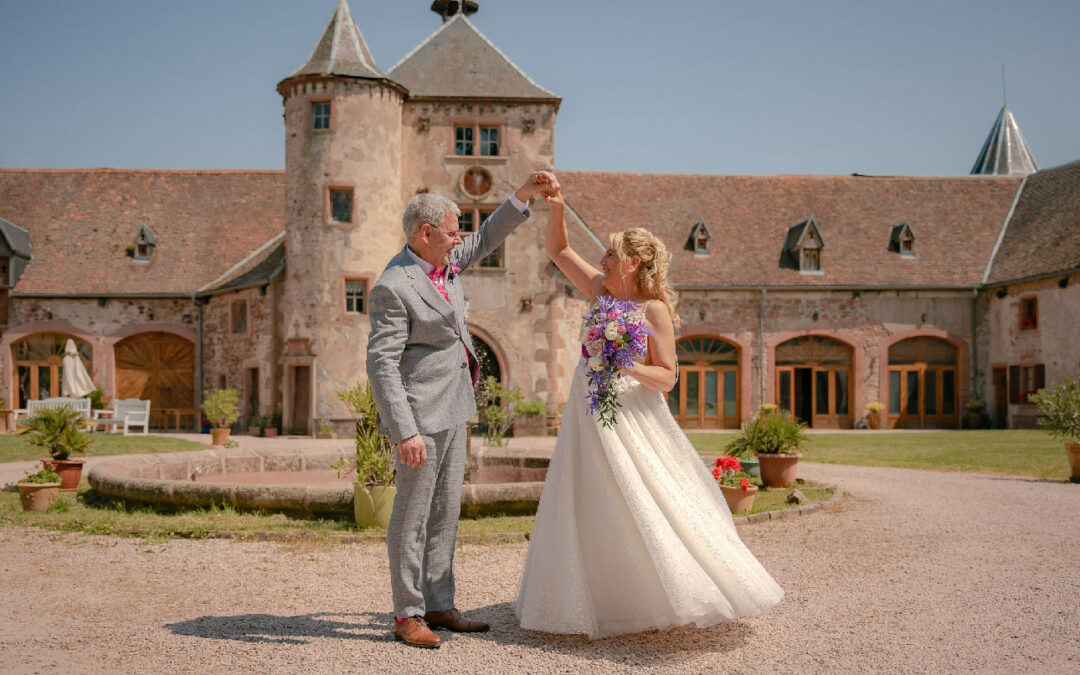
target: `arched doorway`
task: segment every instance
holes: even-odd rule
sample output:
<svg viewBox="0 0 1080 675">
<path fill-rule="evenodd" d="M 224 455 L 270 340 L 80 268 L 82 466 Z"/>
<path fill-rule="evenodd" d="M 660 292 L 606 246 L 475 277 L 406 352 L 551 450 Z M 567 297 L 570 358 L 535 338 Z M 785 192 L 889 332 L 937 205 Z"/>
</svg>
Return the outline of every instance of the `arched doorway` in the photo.
<svg viewBox="0 0 1080 675">
<path fill-rule="evenodd" d="M 849 345 L 829 337 L 812 335 L 790 339 L 778 345 L 775 351 L 777 404 L 814 428 L 851 428 L 851 387 L 852 349 Z"/>
<path fill-rule="evenodd" d="M 28 400 L 34 400 L 59 397 L 61 393 L 62 371 L 62 361 L 67 340 L 72 338 L 88 373 L 93 373 L 92 364 L 92 346 L 87 342 L 71 335 L 55 333 L 43 333 L 29 336 L 13 344 L 12 350 L 15 373 L 18 408 L 25 408 Z"/>
<path fill-rule="evenodd" d="M 669 408 L 679 424 L 685 428 L 737 428 L 739 424 L 739 350 L 735 345 L 720 338 L 703 336 L 681 339 L 676 346 L 676 354 L 679 367 L 679 380 L 668 395 Z"/>
<path fill-rule="evenodd" d="M 500 364 L 497 356 L 493 348 L 481 337 L 477 333 L 470 332 L 472 342 L 475 354 L 479 363 L 479 382 L 485 381 L 487 376 L 494 376 L 498 381 L 502 382 L 502 374 Z"/>
<path fill-rule="evenodd" d="M 905 428 L 954 428 L 958 425 L 957 382 L 958 348 L 945 340 L 934 337 L 915 337 L 899 341 L 888 348 L 888 380 L 889 384 L 888 423 L 890 427 Z"/>
<path fill-rule="evenodd" d="M 194 384 L 195 372 L 195 346 L 190 340 L 171 333 L 159 332 L 148 332 L 133 335 L 115 344 L 116 380 L 116 399 L 135 398 L 151 401 L 152 419 L 163 423 L 162 412 L 167 409 L 191 409 L 196 407 Z"/>
</svg>

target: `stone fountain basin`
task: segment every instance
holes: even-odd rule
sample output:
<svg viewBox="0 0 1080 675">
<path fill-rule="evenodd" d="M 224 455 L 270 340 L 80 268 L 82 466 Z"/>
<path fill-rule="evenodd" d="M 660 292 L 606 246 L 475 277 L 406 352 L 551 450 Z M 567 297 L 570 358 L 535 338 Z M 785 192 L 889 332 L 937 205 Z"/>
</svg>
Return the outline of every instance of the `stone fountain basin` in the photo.
<svg viewBox="0 0 1080 675">
<path fill-rule="evenodd" d="M 106 496 L 134 501 L 194 507 L 228 504 L 240 510 L 259 510 L 336 515 L 353 513 L 353 483 L 349 480 L 338 480 L 331 466 L 342 459 L 352 459 L 353 451 L 326 449 L 304 451 L 283 449 L 257 449 L 236 448 L 136 456 L 124 456 L 97 464 L 88 472 L 88 481 L 95 490 Z M 535 513 L 542 489 L 547 459 L 484 459 L 469 473 L 484 482 L 469 481 L 462 489 L 462 516 L 469 517 L 499 513 L 518 514 Z M 541 460 L 545 467 L 536 466 Z"/>
</svg>

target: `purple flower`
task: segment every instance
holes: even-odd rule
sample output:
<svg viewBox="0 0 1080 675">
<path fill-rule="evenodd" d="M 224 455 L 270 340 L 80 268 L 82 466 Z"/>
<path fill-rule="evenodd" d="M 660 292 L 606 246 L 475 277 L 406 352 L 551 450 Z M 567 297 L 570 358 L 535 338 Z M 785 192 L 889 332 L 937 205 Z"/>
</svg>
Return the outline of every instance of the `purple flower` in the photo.
<svg viewBox="0 0 1080 675">
<path fill-rule="evenodd" d="M 457 277 L 460 273 L 461 269 L 459 264 L 455 261 L 450 261 L 447 267 L 446 272 L 448 279 L 452 280 Z"/>
<path fill-rule="evenodd" d="M 652 332 L 644 323 L 644 316 L 639 305 L 631 301 L 619 301 L 607 296 L 601 296 L 583 317 L 588 327 L 587 338 L 593 345 L 593 350 L 601 365 L 600 369 L 588 371 L 589 391 L 587 395 L 589 412 L 598 418 L 602 425 L 609 428 L 614 424 L 616 409 L 621 406 L 613 385 L 623 375 L 619 368 L 633 368 L 637 360 L 644 357 L 647 351 L 647 338 Z M 616 322 L 618 329 L 615 339 L 607 339 L 604 335 L 604 327 L 611 322 Z M 589 361 L 589 349 L 583 344 L 582 354 L 584 360 Z M 597 351 L 596 343 L 601 347 Z"/>
</svg>

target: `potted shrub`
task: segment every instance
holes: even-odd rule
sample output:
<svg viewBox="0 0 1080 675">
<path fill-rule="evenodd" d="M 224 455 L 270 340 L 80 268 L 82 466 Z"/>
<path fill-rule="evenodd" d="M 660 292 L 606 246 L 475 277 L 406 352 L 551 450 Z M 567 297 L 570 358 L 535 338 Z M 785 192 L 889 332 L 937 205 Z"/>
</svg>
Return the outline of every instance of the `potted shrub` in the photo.
<svg viewBox="0 0 1080 675">
<path fill-rule="evenodd" d="M 263 416 L 255 415 L 248 420 L 248 436 L 259 436 L 262 428 L 264 425 Z"/>
<path fill-rule="evenodd" d="M 513 428 L 514 437 L 525 436 L 546 436 L 546 423 L 547 407 L 546 403 L 538 399 L 529 399 L 514 403 L 513 409 L 514 415 Z"/>
<path fill-rule="evenodd" d="M 1030 396 L 1029 400 L 1037 405 L 1044 415 L 1036 422 L 1054 438 L 1065 442 L 1070 466 L 1070 480 L 1075 483 L 1080 482 L 1080 381 L 1074 380 L 1067 376 L 1054 386 L 1042 389 Z"/>
<path fill-rule="evenodd" d="M 263 435 L 267 438 L 273 438 L 277 436 L 281 421 L 280 415 L 271 415 L 268 419 L 264 418 Z"/>
<path fill-rule="evenodd" d="M 344 461 L 343 465 L 354 467 L 356 474 L 354 489 L 354 516 L 359 527 L 387 527 L 392 513 L 396 489 L 393 485 L 395 473 L 395 456 L 389 438 L 379 432 L 377 417 L 377 409 L 369 382 L 364 381 L 349 389 L 338 390 L 337 396 L 355 418 L 355 462 Z"/>
<path fill-rule="evenodd" d="M 234 389 L 216 389 L 204 391 L 203 396 L 202 410 L 212 425 L 211 432 L 213 446 L 223 446 L 229 438 L 231 427 L 239 417 L 239 407 L 240 399 L 238 391 Z"/>
<path fill-rule="evenodd" d="M 886 407 L 884 403 L 876 401 L 872 401 L 866 405 L 867 415 L 867 424 L 870 429 L 875 430 L 882 428 L 882 413 Z"/>
<path fill-rule="evenodd" d="M 325 424 L 321 424 L 315 434 L 315 439 L 336 439 L 337 435 L 332 426 Z"/>
<path fill-rule="evenodd" d="M 755 495 L 759 488 L 749 483 L 749 475 L 745 472 L 739 459 L 733 456 L 717 457 L 713 473 L 733 515 L 748 511 L 752 508 Z"/>
<path fill-rule="evenodd" d="M 977 400 L 972 400 L 965 404 L 966 411 L 965 416 L 965 426 L 970 429 L 979 429 L 983 427 L 983 417 L 984 403 Z"/>
<path fill-rule="evenodd" d="M 30 435 L 30 442 L 49 451 L 50 459 L 43 461 L 44 468 L 60 475 L 63 490 L 77 490 L 85 460 L 70 459 L 73 453 L 86 454 L 92 442 L 90 435 L 79 427 L 84 421 L 80 413 L 67 405 L 56 408 L 42 409 L 26 421 L 27 428 L 23 433 Z"/>
<path fill-rule="evenodd" d="M 802 432 L 805 425 L 794 417 L 789 411 L 779 410 L 771 403 L 762 406 L 758 414 L 742 427 L 726 447 L 730 454 L 736 457 L 755 453 L 760 463 L 761 480 L 769 487 L 789 487 L 795 480 L 798 459 L 802 456 L 798 451 L 807 439 Z"/>
<path fill-rule="evenodd" d="M 17 483 L 22 507 L 24 511 L 44 511 L 58 498 L 62 483 L 61 476 L 55 472 L 48 469 L 43 469 L 35 473 L 29 473 Z"/>
</svg>

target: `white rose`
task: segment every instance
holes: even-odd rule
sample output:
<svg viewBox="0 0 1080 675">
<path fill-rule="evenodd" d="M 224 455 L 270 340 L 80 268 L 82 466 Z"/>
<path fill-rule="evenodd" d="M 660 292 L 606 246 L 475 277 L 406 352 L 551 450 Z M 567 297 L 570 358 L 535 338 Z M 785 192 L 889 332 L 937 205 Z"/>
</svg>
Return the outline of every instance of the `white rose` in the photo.
<svg viewBox="0 0 1080 675">
<path fill-rule="evenodd" d="M 602 350 L 602 344 L 598 339 L 593 341 L 589 341 L 585 343 L 586 349 L 590 357 L 597 356 Z"/>
<path fill-rule="evenodd" d="M 589 366 L 592 370 L 597 371 L 601 370 L 604 366 L 602 358 L 599 356 L 593 356 L 589 358 L 588 363 Z"/>
<path fill-rule="evenodd" d="M 618 328 L 618 324 L 613 321 L 606 324 L 604 331 L 604 337 L 609 340 L 613 341 L 617 339 L 619 335 Z"/>
</svg>

